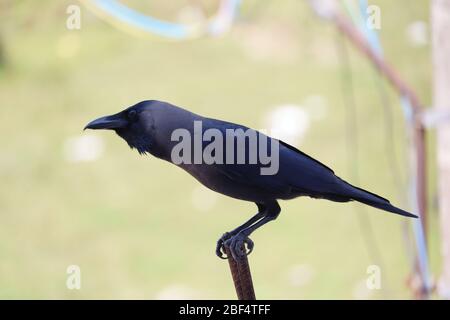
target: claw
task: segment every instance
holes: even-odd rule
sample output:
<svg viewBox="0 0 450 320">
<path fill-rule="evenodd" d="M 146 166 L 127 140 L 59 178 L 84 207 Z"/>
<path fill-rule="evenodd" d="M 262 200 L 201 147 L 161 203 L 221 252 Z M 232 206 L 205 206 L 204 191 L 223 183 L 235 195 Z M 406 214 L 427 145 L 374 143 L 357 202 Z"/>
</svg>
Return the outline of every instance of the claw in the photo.
<svg viewBox="0 0 450 320">
<path fill-rule="evenodd" d="M 244 241 L 244 242 L 246 246 L 246 251 L 247 249 L 246 255 L 248 255 L 252 252 L 254 247 L 254 243 L 251 239 L 247 237 Z"/>
<path fill-rule="evenodd" d="M 227 232 L 222 235 L 222 237 L 217 241 L 216 248 L 216 254 L 219 258 L 223 259 L 227 259 L 227 258 L 224 246 L 225 246 L 225 242 L 231 238 L 233 236 L 229 233 Z"/>
</svg>

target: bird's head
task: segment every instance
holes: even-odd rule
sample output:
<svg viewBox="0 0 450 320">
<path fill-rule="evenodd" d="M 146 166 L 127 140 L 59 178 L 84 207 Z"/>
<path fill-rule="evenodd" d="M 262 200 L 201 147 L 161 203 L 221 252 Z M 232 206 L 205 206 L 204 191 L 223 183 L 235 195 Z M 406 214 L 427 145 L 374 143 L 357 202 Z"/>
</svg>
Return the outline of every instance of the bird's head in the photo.
<svg viewBox="0 0 450 320">
<path fill-rule="evenodd" d="M 102 129 L 113 130 L 128 143 L 131 148 L 136 148 L 139 153 L 144 154 L 150 151 L 152 140 L 152 135 L 154 128 L 153 119 L 151 113 L 151 106 L 154 101 L 143 101 L 118 113 L 112 115 L 101 117 L 90 122 L 86 125 L 84 129 Z"/>
</svg>

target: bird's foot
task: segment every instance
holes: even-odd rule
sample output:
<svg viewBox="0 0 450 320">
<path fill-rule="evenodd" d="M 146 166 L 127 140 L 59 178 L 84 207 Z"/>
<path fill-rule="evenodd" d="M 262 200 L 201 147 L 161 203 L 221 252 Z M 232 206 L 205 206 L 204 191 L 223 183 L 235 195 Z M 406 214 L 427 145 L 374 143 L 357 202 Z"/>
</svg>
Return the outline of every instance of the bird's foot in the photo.
<svg viewBox="0 0 450 320">
<path fill-rule="evenodd" d="M 228 231 L 221 236 L 217 242 L 216 247 L 216 254 L 219 258 L 223 259 L 227 259 L 225 248 L 225 242 L 229 240 L 234 235 Z"/>
<path fill-rule="evenodd" d="M 253 241 L 245 234 L 240 232 L 235 235 L 230 233 L 226 233 L 218 240 L 216 248 L 216 255 L 222 259 L 227 259 L 225 248 L 226 247 L 229 249 L 232 255 L 235 260 L 242 260 L 242 258 L 249 254 L 253 251 L 254 245 Z"/>
<path fill-rule="evenodd" d="M 224 245 L 229 249 L 233 257 L 236 261 L 240 261 L 241 260 L 252 252 L 254 247 L 254 243 L 253 242 L 245 233 L 239 232 L 239 233 L 233 236 L 229 239 L 226 241 Z"/>
</svg>

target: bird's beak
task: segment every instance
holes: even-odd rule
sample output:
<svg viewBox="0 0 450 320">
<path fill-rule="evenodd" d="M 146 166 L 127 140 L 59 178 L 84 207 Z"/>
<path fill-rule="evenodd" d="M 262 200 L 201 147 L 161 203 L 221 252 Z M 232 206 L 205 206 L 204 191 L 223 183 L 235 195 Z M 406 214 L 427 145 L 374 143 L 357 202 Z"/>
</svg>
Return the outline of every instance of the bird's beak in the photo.
<svg viewBox="0 0 450 320">
<path fill-rule="evenodd" d="M 90 122 L 85 126 L 84 130 L 89 129 L 118 129 L 123 128 L 128 125 L 128 121 L 122 118 L 120 114 L 114 114 L 116 115 L 112 115 L 99 118 Z"/>
</svg>

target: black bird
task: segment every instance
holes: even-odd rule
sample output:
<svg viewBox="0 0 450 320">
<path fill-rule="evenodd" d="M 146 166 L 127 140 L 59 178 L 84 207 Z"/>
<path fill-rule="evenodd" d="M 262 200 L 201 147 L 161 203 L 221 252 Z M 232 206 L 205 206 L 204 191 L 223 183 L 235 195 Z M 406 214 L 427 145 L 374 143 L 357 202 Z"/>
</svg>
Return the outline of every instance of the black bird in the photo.
<svg viewBox="0 0 450 320">
<path fill-rule="evenodd" d="M 159 158 L 175 164 L 185 170 L 209 189 L 234 198 L 253 202 L 257 205 L 258 213 L 242 225 L 231 231 L 224 234 L 217 242 L 216 253 L 219 257 L 223 257 L 223 245 L 228 246 L 234 258 L 238 259 L 253 250 L 253 242 L 247 237 L 254 231 L 266 223 L 277 218 L 281 210 L 278 201 L 304 196 L 340 202 L 357 201 L 373 207 L 408 217 L 418 217 L 392 205 L 388 200 L 375 194 L 352 185 L 341 179 L 328 167 L 285 142 L 271 138 L 259 132 L 237 124 L 204 117 L 168 103 L 154 100 L 140 102 L 116 114 L 99 118 L 87 124 L 85 129 L 109 129 L 114 131 L 141 154 L 149 153 Z M 272 150 L 273 159 L 278 161 L 278 171 L 263 175 L 261 170 L 269 165 L 260 159 L 249 161 L 253 154 L 263 150 Z M 215 142 L 218 148 L 209 154 L 217 159 L 212 163 L 202 159 L 195 159 L 198 155 L 194 140 L 207 133 L 208 129 L 215 134 L 207 139 L 201 139 L 200 151 L 203 152 Z M 194 142 L 177 155 L 192 161 L 182 161 L 174 158 L 173 150 L 180 148 L 181 134 L 173 134 L 178 129 L 190 135 Z M 231 148 L 227 150 L 226 141 L 229 132 L 241 132 L 232 138 Z M 251 146 L 251 133 L 257 133 L 256 148 Z M 239 162 L 239 151 L 245 155 L 244 162 Z M 226 140 L 219 139 L 217 133 L 222 133 Z M 246 134 L 242 143 L 238 143 L 239 137 Z"/>
</svg>

